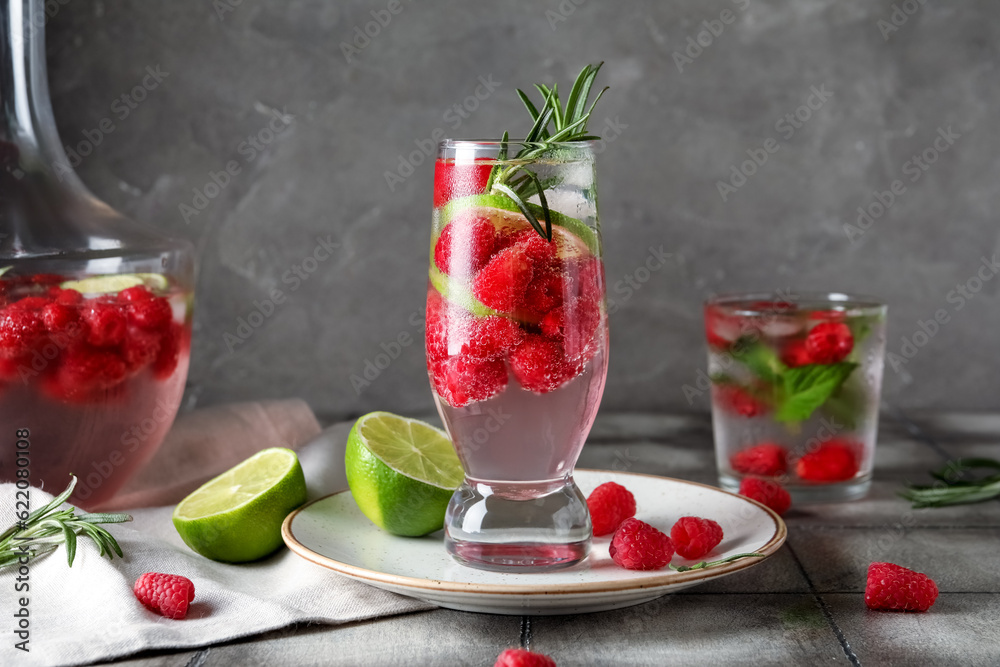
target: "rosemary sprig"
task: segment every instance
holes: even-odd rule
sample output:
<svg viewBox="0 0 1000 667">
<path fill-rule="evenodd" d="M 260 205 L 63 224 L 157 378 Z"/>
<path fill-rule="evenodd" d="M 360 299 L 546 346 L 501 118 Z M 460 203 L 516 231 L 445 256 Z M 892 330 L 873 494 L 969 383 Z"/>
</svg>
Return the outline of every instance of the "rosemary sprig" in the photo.
<svg viewBox="0 0 1000 667">
<path fill-rule="evenodd" d="M 702 562 L 692 566 L 681 566 L 669 565 L 670 570 L 681 572 L 704 569 L 731 562 L 740 559 L 750 557 L 761 558 L 765 557 L 765 554 L 759 553 L 745 553 L 735 555 L 722 559 L 710 562 Z"/>
<path fill-rule="evenodd" d="M 70 497 L 78 479 L 72 475 L 71 483 L 63 492 L 46 505 L 33 512 L 23 521 L 14 524 L 0 535 L 0 568 L 16 563 L 25 556 L 33 559 L 51 552 L 64 543 L 66 547 L 68 565 L 72 566 L 76 553 L 78 535 L 89 537 L 99 546 L 101 556 L 108 555 L 112 560 L 115 554 L 123 558 L 122 551 L 118 543 L 108 531 L 96 524 L 119 523 L 133 520 L 130 515 L 122 513 L 89 513 L 71 508 L 59 510 L 60 506 Z"/>
<path fill-rule="evenodd" d="M 536 231 L 549 242 L 552 238 L 552 226 L 549 207 L 544 192 L 558 183 L 555 179 L 542 180 L 524 164 L 553 150 L 555 143 L 592 140 L 600 138 L 587 133 L 587 125 L 596 104 L 608 88 L 602 89 L 587 108 L 594 81 L 603 63 L 585 66 L 578 76 L 564 107 L 560 102 L 557 83 L 550 88 L 542 84 L 535 84 L 544 101 L 539 110 L 524 91 L 518 89 L 517 94 L 533 120 L 533 124 L 525 138 L 526 145 L 511 160 L 516 164 L 506 164 L 508 133 L 504 131 L 499 154 L 488 179 L 487 192 L 498 193 L 510 198 Z M 538 195 L 544 226 L 528 204 L 528 199 Z"/>
<path fill-rule="evenodd" d="M 1000 471 L 1000 461 L 987 458 L 969 458 L 950 461 L 941 469 L 930 473 L 937 481 L 934 485 L 918 485 L 908 484 L 907 489 L 898 495 L 911 502 L 914 509 L 929 507 L 941 507 L 950 505 L 974 503 L 1000 497 L 1000 473 L 985 476 L 979 479 L 967 479 L 967 472 L 979 469 L 994 470 Z"/>
</svg>

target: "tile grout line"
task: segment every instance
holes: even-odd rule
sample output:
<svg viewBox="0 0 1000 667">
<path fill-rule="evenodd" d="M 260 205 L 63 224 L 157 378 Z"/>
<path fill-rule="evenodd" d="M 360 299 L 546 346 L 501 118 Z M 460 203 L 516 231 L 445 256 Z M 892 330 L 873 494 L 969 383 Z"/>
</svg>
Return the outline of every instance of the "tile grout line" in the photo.
<svg viewBox="0 0 1000 667">
<path fill-rule="evenodd" d="M 853 666 L 857 667 L 861 667 L 861 662 L 854 652 L 840 627 L 834 619 L 832 613 L 813 583 L 797 554 L 790 544 L 785 543 L 790 552 L 796 564 L 807 583 L 808 587 L 828 624 L 833 631 L 844 653 Z"/>
<path fill-rule="evenodd" d="M 531 621 L 529 616 L 522 616 L 521 620 L 519 641 L 522 648 L 526 650 L 530 650 L 531 636 Z"/>
<path fill-rule="evenodd" d="M 205 648 L 200 650 L 186 663 L 185 667 L 201 667 L 206 661 L 211 649 L 209 648 Z"/>
</svg>

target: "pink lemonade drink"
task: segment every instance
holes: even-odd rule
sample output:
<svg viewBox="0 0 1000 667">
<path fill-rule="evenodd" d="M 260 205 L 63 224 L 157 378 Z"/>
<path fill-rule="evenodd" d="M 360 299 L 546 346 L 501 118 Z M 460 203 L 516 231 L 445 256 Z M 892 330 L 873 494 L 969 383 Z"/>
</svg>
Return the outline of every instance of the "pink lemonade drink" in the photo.
<svg viewBox="0 0 1000 667">
<path fill-rule="evenodd" d="M 721 486 L 735 491 L 746 476 L 769 478 L 785 486 L 797 503 L 849 500 L 865 496 L 870 486 L 877 430 L 885 339 L 885 306 L 867 298 L 835 294 L 803 295 L 777 300 L 767 295 L 737 295 L 709 300 L 705 309 L 714 434 Z"/>
<path fill-rule="evenodd" d="M 532 168 L 554 186 L 545 192 L 551 229 L 538 229 L 510 198 L 486 190 L 491 171 L 506 167 L 496 156 L 499 145 L 444 142 L 435 172 L 435 197 L 428 292 L 426 342 L 428 369 L 438 409 L 467 475 L 451 501 L 445 523 L 447 548 L 459 562 L 487 569 L 540 569 L 570 565 L 587 556 L 591 530 L 586 504 L 572 480 L 572 472 L 595 417 L 605 383 L 608 339 L 603 265 L 593 188 L 593 155 L 588 144 L 573 145 L 559 158 Z M 528 210 L 538 223 L 546 213 L 529 199 Z"/>
<path fill-rule="evenodd" d="M 71 472 L 79 478 L 71 503 L 94 509 L 113 495 L 135 471 L 151 457 L 169 429 L 180 403 L 189 361 L 190 331 L 188 295 L 173 287 L 154 288 L 137 285 L 114 293 L 85 295 L 74 289 L 62 289 L 62 277 L 43 274 L 0 279 L 0 422 L 26 446 L 0 448 L 0 480 L 14 482 L 16 469 L 26 469 L 30 483 L 57 494 L 69 483 Z"/>
</svg>

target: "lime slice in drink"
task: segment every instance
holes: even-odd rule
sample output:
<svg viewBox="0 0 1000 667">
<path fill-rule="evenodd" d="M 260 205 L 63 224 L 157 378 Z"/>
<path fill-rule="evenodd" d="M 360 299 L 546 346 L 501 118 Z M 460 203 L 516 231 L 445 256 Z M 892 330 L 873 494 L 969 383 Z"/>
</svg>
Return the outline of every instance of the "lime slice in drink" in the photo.
<svg viewBox="0 0 1000 667">
<path fill-rule="evenodd" d="M 453 492 L 464 478 L 463 470 L 446 433 L 426 423 L 385 412 L 373 412 L 358 419 L 348 437 L 345 459 L 346 475 L 351 492 L 359 508 L 376 525 L 393 534 L 407 536 L 422 536 L 442 528 L 446 509 Z"/>
<path fill-rule="evenodd" d="M 235 563 L 256 560 L 272 553 L 282 545 L 281 525 L 286 516 L 306 501 L 306 484 L 296 453 L 286 448 L 270 448 L 260 452 L 201 486 L 178 504 L 173 514 L 173 523 L 184 542 L 197 553 L 214 560 Z"/>
<path fill-rule="evenodd" d="M 504 195 L 474 195 L 453 200 L 440 209 L 439 224 L 432 240 L 432 248 L 441 230 L 459 213 L 485 217 L 491 221 L 498 230 L 509 229 L 532 229 L 530 224 L 511 199 Z M 599 254 L 599 241 L 596 231 L 581 221 L 550 209 L 550 220 L 553 226 L 553 241 L 556 245 L 558 257 L 564 258 Z M 539 222 L 544 225 L 544 215 L 541 207 L 530 202 L 528 206 Z"/>
<path fill-rule="evenodd" d="M 169 283 L 165 275 L 150 273 L 136 273 L 134 274 L 118 274 L 94 276 L 78 280 L 65 281 L 59 286 L 64 289 L 73 289 L 85 295 L 93 295 L 117 293 L 129 288 L 142 285 L 154 291 L 161 291 L 167 289 Z"/>
</svg>

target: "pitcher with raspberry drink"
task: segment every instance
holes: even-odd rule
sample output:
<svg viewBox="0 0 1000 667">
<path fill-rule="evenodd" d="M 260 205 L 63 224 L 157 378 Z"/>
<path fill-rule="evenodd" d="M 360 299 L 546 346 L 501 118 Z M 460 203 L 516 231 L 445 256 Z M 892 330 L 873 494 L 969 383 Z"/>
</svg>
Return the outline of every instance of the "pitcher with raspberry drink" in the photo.
<svg viewBox="0 0 1000 667">
<path fill-rule="evenodd" d="M 91 510 L 106 501 L 152 456 L 170 427 L 180 403 L 188 367 L 194 266 L 192 246 L 122 217 L 90 194 L 72 171 L 57 135 L 47 91 L 43 40 L 44 10 L 43 0 L 0 0 L 0 99 L 5 101 L 0 117 L 0 424 L 6 429 L 0 453 L 0 482 L 16 481 L 52 491 L 63 489 L 77 476 L 72 503 Z"/>
<path fill-rule="evenodd" d="M 585 68 L 562 108 L 556 88 L 539 87 L 545 97 L 540 111 L 519 91 L 535 122 L 525 141 L 442 141 L 435 167 L 434 203 L 427 305 L 426 351 L 429 375 L 437 406 L 467 476 L 451 500 L 445 522 L 447 549 L 459 562 L 484 569 L 527 571 L 569 566 L 587 557 L 592 532 L 586 504 L 571 475 L 597 411 L 605 381 L 608 359 L 608 332 L 596 189 L 594 143 L 585 131 L 591 108 L 586 105 L 599 65 Z"/>
</svg>

